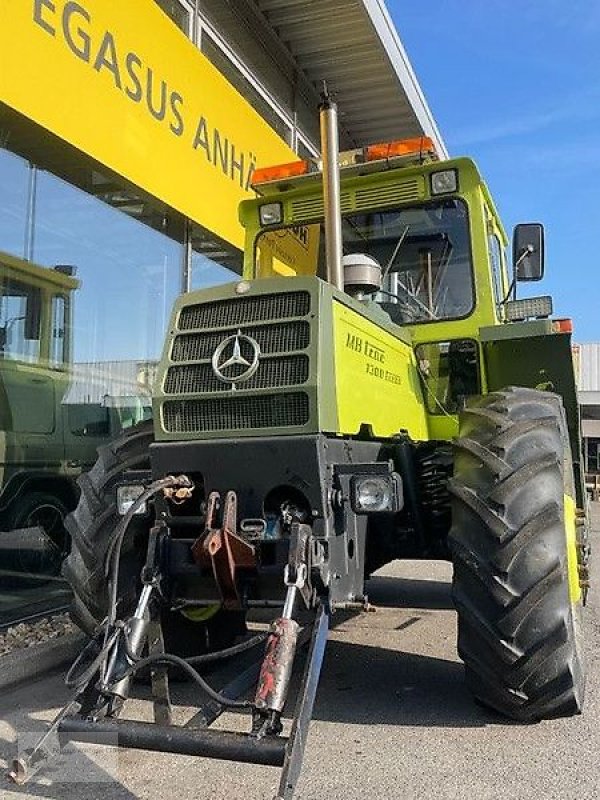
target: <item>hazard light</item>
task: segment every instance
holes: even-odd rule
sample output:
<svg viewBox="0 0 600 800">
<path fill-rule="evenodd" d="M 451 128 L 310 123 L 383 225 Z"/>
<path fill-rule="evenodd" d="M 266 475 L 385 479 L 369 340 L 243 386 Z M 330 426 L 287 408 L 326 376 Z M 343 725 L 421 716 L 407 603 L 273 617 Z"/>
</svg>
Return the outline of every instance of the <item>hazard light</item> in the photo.
<svg viewBox="0 0 600 800">
<path fill-rule="evenodd" d="M 568 318 L 562 318 L 560 319 L 553 320 L 553 328 L 554 332 L 567 333 L 573 333 L 573 323 L 572 319 Z"/>
<path fill-rule="evenodd" d="M 415 157 L 421 159 L 437 157 L 437 153 L 433 142 L 430 137 L 416 137 L 412 138 L 384 143 L 375 144 L 367 147 L 365 151 L 365 160 L 370 161 L 395 158 L 398 157 Z"/>
<path fill-rule="evenodd" d="M 256 169 L 253 173 L 252 180 L 252 185 L 259 185 L 265 183 L 281 180 L 307 174 L 310 170 L 310 162 L 306 160 L 301 160 L 269 167 L 261 168 Z"/>
</svg>

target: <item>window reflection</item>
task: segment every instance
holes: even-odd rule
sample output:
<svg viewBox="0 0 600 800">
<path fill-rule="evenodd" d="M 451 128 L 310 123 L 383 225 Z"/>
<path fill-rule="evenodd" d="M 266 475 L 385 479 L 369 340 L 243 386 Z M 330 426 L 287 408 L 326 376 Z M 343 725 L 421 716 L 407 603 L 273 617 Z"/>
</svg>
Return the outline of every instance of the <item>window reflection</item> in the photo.
<svg viewBox="0 0 600 800">
<path fill-rule="evenodd" d="M 229 266 L 234 268 L 229 268 L 218 263 L 214 260 L 201 253 L 192 252 L 192 275 L 191 286 L 192 290 L 201 289 L 226 283 L 237 280 L 241 271 L 241 263 L 242 257 L 240 252 L 238 259 L 233 255 L 229 255 L 228 262 Z"/>
<path fill-rule="evenodd" d="M 0 194 L 0 250 L 22 256 L 26 236 L 27 204 L 30 174 L 29 165 L 23 160 L 5 151 L 0 148 L 0 172 L 3 190 Z"/>
<path fill-rule="evenodd" d="M 39 287 L 29 285 L 5 274 L 0 283 L 0 358 L 34 362 L 39 360 L 41 339 L 40 316 L 39 311 L 41 304 L 41 292 Z"/>
<path fill-rule="evenodd" d="M 46 172 L 37 169 L 34 182 L 29 164 L 0 148 L 0 181 L 5 188 L 0 199 L 0 622 L 36 609 L 69 602 L 69 592 L 61 577 L 61 564 L 70 544 L 63 520 L 78 500 L 77 478 L 95 463 L 98 448 L 109 443 L 124 430 L 151 416 L 152 387 L 173 303 L 181 288 L 183 244 Z M 191 265 L 191 287 L 198 290 L 238 279 L 242 266 L 242 253 L 195 227 Z"/>
<path fill-rule="evenodd" d="M 0 180 L 5 188 L 0 207 L 0 344 L 0 619 L 39 605 L 68 599 L 68 591 L 60 576 L 61 563 L 69 545 L 63 517 L 77 504 L 77 477 L 94 463 L 98 447 L 107 444 L 123 430 L 150 415 L 152 383 L 173 301 L 180 289 L 182 245 L 43 171 L 38 172 L 34 202 L 28 202 L 29 166 L 14 156 L 0 150 Z M 22 259 L 25 239 L 33 243 L 32 262 Z M 27 208 L 36 208 L 28 234 Z"/>
</svg>

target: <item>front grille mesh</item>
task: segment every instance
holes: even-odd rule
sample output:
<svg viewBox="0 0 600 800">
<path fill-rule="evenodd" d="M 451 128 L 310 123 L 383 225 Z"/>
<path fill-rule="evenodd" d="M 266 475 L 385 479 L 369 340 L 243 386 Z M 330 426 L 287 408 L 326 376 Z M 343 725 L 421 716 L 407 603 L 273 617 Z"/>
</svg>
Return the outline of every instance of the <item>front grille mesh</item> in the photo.
<svg viewBox="0 0 600 800">
<path fill-rule="evenodd" d="M 296 321 L 283 324 L 277 324 L 244 328 L 243 333 L 255 339 L 259 345 L 261 352 L 266 355 L 275 353 L 302 350 L 308 348 L 310 330 L 308 322 L 302 321 Z M 198 333 L 179 334 L 174 340 L 171 359 L 176 362 L 198 361 L 211 358 L 213 353 L 224 337 L 223 332 Z"/>
<path fill-rule="evenodd" d="M 275 359 L 267 359 L 260 361 L 256 374 L 239 385 L 243 390 L 302 385 L 308 380 L 309 366 L 308 357 L 303 355 L 294 355 Z M 188 394 L 197 393 L 220 392 L 227 390 L 229 386 L 217 378 L 213 371 L 210 363 L 197 364 L 171 367 L 168 371 L 164 389 L 166 394 Z"/>
<path fill-rule="evenodd" d="M 306 292 L 289 292 L 278 294 L 235 298 L 184 307 L 181 311 L 178 324 L 179 330 L 185 330 L 236 327 L 234 326 L 265 320 L 273 320 L 307 316 L 310 309 L 310 294 Z"/>
<path fill-rule="evenodd" d="M 163 381 L 162 423 L 167 433 L 176 434 L 278 428 L 307 425 L 309 415 L 309 395 L 301 389 L 307 385 L 310 377 L 311 324 L 309 320 L 311 309 L 311 293 L 303 290 L 264 295 L 242 296 L 184 306 L 179 313 L 170 352 L 170 362 Z M 234 383 L 223 380 L 215 374 L 212 363 L 215 352 L 219 353 L 219 366 L 230 380 L 241 374 L 242 380 Z M 256 371 L 247 379 L 242 378 L 247 371 L 244 365 L 255 363 L 256 349 L 248 339 L 254 339 L 259 349 Z M 237 353 L 244 362 L 231 361 Z"/>
<path fill-rule="evenodd" d="M 308 396 L 301 392 L 271 396 L 237 397 L 166 401 L 163 406 L 163 426 L 168 433 L 195 433 L 251 429 L 288 427 L 305 425 L 309 418 L 309 407 Z"/>
</svg>

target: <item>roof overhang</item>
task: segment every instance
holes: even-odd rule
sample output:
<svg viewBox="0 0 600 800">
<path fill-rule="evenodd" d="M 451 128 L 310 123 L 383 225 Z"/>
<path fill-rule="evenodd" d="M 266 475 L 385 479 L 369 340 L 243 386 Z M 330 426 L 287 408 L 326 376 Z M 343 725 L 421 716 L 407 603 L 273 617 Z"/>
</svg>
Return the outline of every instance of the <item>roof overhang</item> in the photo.
<svg viewBox="0 0 600 800">
<path fill-rule="evenodd" d="M 351 143 L 357 146 L 378 142 L 426 135 L 432 138 L 441 157 L 447 157 L 447 150 L 388 11 L 383 0 L 256 0 L 256 5 L 274 35 L 288 50 L 302 74 L 317 93 L 325 80 L 338 102 L 342 124 Z"/>
</svg>

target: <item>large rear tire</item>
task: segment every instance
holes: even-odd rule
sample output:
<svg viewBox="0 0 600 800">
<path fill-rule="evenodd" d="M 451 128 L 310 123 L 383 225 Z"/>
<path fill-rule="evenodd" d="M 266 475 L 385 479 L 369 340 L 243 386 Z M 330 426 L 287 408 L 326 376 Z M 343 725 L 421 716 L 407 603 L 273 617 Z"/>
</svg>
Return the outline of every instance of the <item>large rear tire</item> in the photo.
<svg viewBox="0 0 600 800">
<path fill-rule="evenodd" d="M 106 617 L 108 596 L 104 566 L 109 541 L 120 519 L 116 507 L 116 486 L 121 480 L 124 472 L 130 470 L 146 470 L 150 469 L 149 448 L 154 440 L 152 421 L 134 426 L 108 445 L 99 448 L 97 461 L 93 468 L 79 478 L 80 498 L 77 508 L 66 519 L 65 523 L 72 541 L 70 554 L 63 564 L 63 573 L 73 591 L 71 615 L 76 624 L 91 637 L 98 624 Z M 184 617 L 181 613 L 164 610 L 162 619 L 166 650 L 182 656 L 190 656 L 227 647 L 246 630 L 244 613 L 218 610 L 208 619 L 196 622 Z M 140 584 L 139 577 L 146 556 L 147 537 L 151 523 L 149 518 L 135 516 L 128 529 L 121 552 L 118 594 L 119 601 L 118 616 L 124 618 L 133 610 Z"/>
<path fill-rule="evenodd" d="M 114 441 L 98 449 L 98 459 L 90 471 L 79 477 L 80 497 L 77 507 L 66 519 L 65 524 L 71 538 L 71 551 L 63 565 L 63 574 L 71 586 L 74 596 L 71 611 L 72 618 L 82 630 L 91 635 L 99 622 L 103 620 L 107 612 L 107 584 L 104 567 L 109 540 L 119 520 L 116 507 L 116 487 L 126 470 L 149 470 L 149 447 L 154 439 L 151 421 L 130 428 Z M 130 610 L 135 601 L 136 584 L 143 562 L 143 544 L 149 529 L 149 519 L 135 516 L 123 543 L 118 592 L 121 615 Z"/>
<path fill-rule="evenodd" d="M 458 652 L 465 664 L 467 683 L 477 700 L 509 717 L 525 722 L 580 713 L 583 705 L 585 678 L 580 629 L 581 592 L 579 585 L 575 536 L 575 501 L 572 464 L 563 407 L 558 395 L 523 388 L 511 388 L 490 394 L 471 403 L 461 415 L 459 437 L 455 447 L 455 470 L 449 487 L 453 497 L 453 519 L 449 539 L 454 564 L 453 595 L 458 615 Z"/>
</svg>

